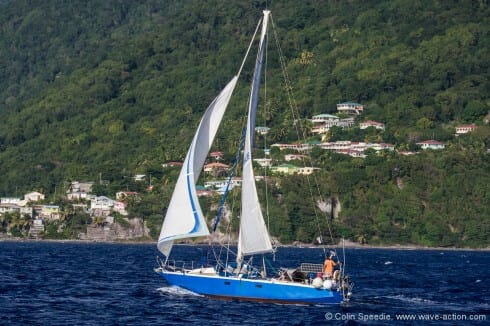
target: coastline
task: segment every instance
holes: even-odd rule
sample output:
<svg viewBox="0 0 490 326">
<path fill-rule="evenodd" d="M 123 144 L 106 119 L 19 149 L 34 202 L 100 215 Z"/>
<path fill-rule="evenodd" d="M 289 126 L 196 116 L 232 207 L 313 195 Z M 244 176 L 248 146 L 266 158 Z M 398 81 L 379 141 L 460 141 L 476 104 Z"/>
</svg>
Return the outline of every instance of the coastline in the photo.
<svg viewBox="0 0 490 326">
<path fill-rule="evenodd" d="M 346 240 L 344 244 L 330 245 L 325 245 L 325 247 L 335 249 L 357 249 L 402 250 L 432 250 L 455 251 L 475 251 L 490 252 L 490 246 L 483 248 L 455 247 L 428 247 L 419 245 L 411 244 L 382 245 L 360 244 Z M 156 241 L 151 239 L 133 240 L 118 240 L 114 241 L 104 240 L 91 240 L 69 239 L 28 239 L 20 238 L 0 237 L 0 243 L 5 242 L 34 242 L 69 243 L 92 244 L 126 244 L 135 245 L 139 244 L 144 245 L 151 245 L 156 244 Z M 279 244 L 277 248 L 299 248 L 320 249 L 324 247 L 323 246 L 303 243 L 297 243 L 293 244 Z M 208 245 L 208 242 L 181 242 L 174 245 L 197 246 Z"/>
</svg>

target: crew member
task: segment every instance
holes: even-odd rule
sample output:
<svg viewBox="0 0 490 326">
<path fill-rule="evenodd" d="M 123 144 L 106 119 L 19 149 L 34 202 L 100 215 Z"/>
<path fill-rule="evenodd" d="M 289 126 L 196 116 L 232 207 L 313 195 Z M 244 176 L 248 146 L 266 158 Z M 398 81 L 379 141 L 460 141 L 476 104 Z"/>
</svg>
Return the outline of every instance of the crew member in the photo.
<svg viewBox="0 0 490 326">
<path fill-rule="evenodd" d="M 334 270 L 334 267 L 338 265 L 337 264 L 336 262 L 332 260 L 331 256 L 327 256 L 323 264 L 323 269 L 324 277 L 331 278 L 332 278 Z"/>
</svg>

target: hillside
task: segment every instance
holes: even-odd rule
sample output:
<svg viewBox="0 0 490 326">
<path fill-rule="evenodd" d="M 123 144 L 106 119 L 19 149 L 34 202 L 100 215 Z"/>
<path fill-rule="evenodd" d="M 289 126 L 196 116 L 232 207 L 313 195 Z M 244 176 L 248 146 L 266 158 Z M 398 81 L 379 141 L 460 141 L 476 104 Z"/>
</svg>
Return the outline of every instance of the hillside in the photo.
<svg viewBox="0 0 490 326">
<path fill-rule="evenodd" d="M 265 1 L 71 1 L 49 0 L 34 4 L 29 1 L 0 1 L 0 176 L 0 196 L 14 196 L 35 189 L 55 197 L 61 193 L 66 183 L 73 180 L 107 180 L 110 185 L 96 189 L 99 194 L 112 194 L 121 189 L 141 187 L 130 180 L 136 174 L 151 175 L 155 190 L 133 214 L 149 216 L 155 228 L 176 174 L 162 169 L 162 163 L 183 158 L 198 120 L 210 101 L 236 70 Z M 432 139 L 448 142 L 446 150 L 407 157 L 394 154 L 357 159 L 329 153 L 313 153 L 316 165 L 323 169 L 320 178 L 328 196 L 338 198 L 342 209 L 335 223 L 336 236 L 343 235 L 352 239 L 364 237 L 370 242 L 458 246 L 487 246 L 490 233 L 490 159 L 490 131 L 485 119 L 489 111 L 490 7 L 483 1 L 455 1 L 433 2 L 400 0 L 396 1 L 273 1 L 271 7 L 301 114 L 306 118 L 321 113 L 335 113 L 337 103 L 354 100 L 367 106 L 362 118 L 382 121 L 387 127 L 383 133 L 337 130 L 330 139 L 361 141 L 373 139 L 394 144 L 398 150 L 413 150 L 417 141 Z M 277 202 L 275 218 L 280 226 L 271 232 L 286 242 L 297 240 L 309 242 L 316 237 L 309 213 L 302 205 L 301 194 L 291 192 L 305 186 L 298 177 L 285 177 L 276 192 L 293 208 L 285 211 Z M 286 99 L 271 95 L 271 105 L 277 108 L 266 119 L 271 128 L 270 137 L 273 142 L 288 142 L 292 119 L 286 112 Z M 236 101 L 225 118 L 226 131 L 219 134 L 217 148 L 232 156 L 235 136 L 239 133 L 241 109 Z M 474 133 L 455 138 L 454 126 L 473 122 L 479 127 Z M 271 90 L 280 90 L 281 84 L 273 79 L 267 83 Z"/>
</svg>

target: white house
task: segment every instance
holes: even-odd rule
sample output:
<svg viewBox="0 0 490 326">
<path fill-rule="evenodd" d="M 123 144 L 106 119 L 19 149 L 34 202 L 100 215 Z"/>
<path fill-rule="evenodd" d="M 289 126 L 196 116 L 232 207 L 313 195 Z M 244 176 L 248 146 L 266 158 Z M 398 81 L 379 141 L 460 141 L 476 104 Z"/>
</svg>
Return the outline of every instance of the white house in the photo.
<svg viewBox="0 0 490 326">
<path fill-rule="evenodd" d="M 283 144 L 275 143 L 277 144 L 272 144 L 271 147 L 278 147 L 281 151 L 284 150 L 288 150 L 305 151 L 313 149 L 311 144 L 302 144 L 298 143 L 290 144 Z"/>
<path fill-rule="evenodd" d="M 129 197 L 134 197 L 138 196 L 138 192 L 126 191 L 121 191 L 116 193 L 116 199 L 121 201 Z"/>
<path fill-rule="evenodd" d="M 74 200 L 87 199 L 87 196 L 91 193 L 93 184 L 95 183 L 91 182 L 83 182 L 73 181 L 69 186 L 66 192 L 68 200 Z"/>
<path fill-rule="evenodd" d="M 4 197 L 0 198 L 0 203 L 3 204 L 12 204 L 19 205 L 20 202 L 22 202 L 21 198 L 7 197 Z"/>
<path fill-rule="evenodd" d="M 59 220 L 61 216 L 60 206 L 56 205 L 40 205 L 39 217 L 42 218 L 53 220 Z"/>
<path fill-rule="evenodd" d="M 364 106 L 358 103 L 352 102 L 345 102 L 337 104 L 337 109 L 339 113 L 343 113 L 347 114 L 358 115 L 362 113 L 364 109 Z"/>
<path fill-rule="evenodd" d="M 416 143 L 418 145 L 424 150 L 429 149 L 443 149 L 445 148 L 445 144 L 441 142 L 434 140 L 427 140 L 425 141 L 424 141 Z"/>
<path fill-rule="evenodd" d="M 255 131 L 261 135 L 265 135 L 269 132 L 270 128 L 262 126 L 259 126 L 255 128 Z"/>
<path fill-rule="evenodd" d="M 473 131 L 476 129 L 476 125 L 475 124 L 471 124 L 469 125 L 461 125 L 456 127 L 456 136 L 460 135 L 461 134 L 465 134 Z"/>
<path fill-rule="evenodd" d="M 222 180 L 206 181 L 203 186 L 207 189 L 221 189 L 225 188 L 228 183 L 228 179 L 224 179 Z M 241 186 L 242 180 L 241 178 L 235 177 L 231 179 L 229 188 L 230 190 L 234 188 L 236 186 Z"/>
<path fill-rule="evenodd" d="M 354 123 L 354 119 L 352 118 L 341 119 L 336 116 L 328 114 L 321 114 L 319 115 L 313 116 L 311 120 L 314 125 L 311 130 L 312 133 L 317 134 L 326 134 L 331 127 L 335 126 L 343 128 L 347 128 L 352 127 Z"/>
<path fill-rule="evenodd" d="M 104 196 L 100 196 L 93 198 L 91 201 L 91 209 L 103 209 L 101 210 L 111 209 L 114 207 L 115 203 L 115 201 L 114 200 Z"/>
<path fill-rule="evenodd" d="M 37 192 L 31 192 L 24 195 L 24 200 L 28 202 L 36 202 L 42 200 L 46 199 L 45 198 L 44 194 Z"/>
<path fill-rule="evenodd" d="M 285 161 L 297 160 L 301 160 L 306 157 L 305 155 L 295 154 L 286 154 L 284 157 Z"/>
<path fill-rule="evenodd" d="M 252 160 L 256 162 L 262 167 L 270 167 L 271 165 L 272 159 L 268 158 L 259 158 L 258 159 L 254 159 Z"/>
<path fill-rule="evenodd" d="M 146 176 L 145 174 L 137 174 L 133 177 L 134 181 L 139 182 L 144 181 Z"/>
<path fill-rule="evenodd" d="M 314 123 L 331 123 L 339 120 L 340 118 L 334 115 L 328 114 L 320 114 L 312 117 L 311 122 Z"/>
<path fill-rule="evenodd" d="M 119 201 L 115 201 L 113 206 L 113 210 L 116 212 L 120 213 L 120 214 L 125 216 L 129 214 L 128 213 L 126 210 L 126 203 Z"/>
<path fill-rule="evenodd" d="M 369 120 L 367 121 L 361 122 L 359 125 L 360 129 L 365 129 L 371 127 L 373 127 L 379 130 L 383 130 L 385 129 L 385 125 L 383 123 L 375 121 Z"/>
<path fill-rule="evenodd" d="M 303 175 L 309 175 L 318 170 L 320 170 L 320 168 L 312 167 L 298 167 L 297 172 L 298 174 Z"/>
</svg>

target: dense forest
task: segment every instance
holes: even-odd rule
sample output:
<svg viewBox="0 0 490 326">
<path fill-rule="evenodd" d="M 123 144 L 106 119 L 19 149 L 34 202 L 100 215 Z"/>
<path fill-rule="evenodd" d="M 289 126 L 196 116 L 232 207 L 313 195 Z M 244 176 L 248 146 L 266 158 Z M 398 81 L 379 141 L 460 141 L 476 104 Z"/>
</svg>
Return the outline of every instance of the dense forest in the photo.
<svg viewBox="0 0 490 326">
<path fill-rule="evenodd" d="M 286 0 L 269 2 L 299 114 L 305 119 L 319 113 L 336 113 L 336 103 L 353 100 L 367 106 L 359 121 L 371 119 L 387 124 L 385 131 L 332 128 L 329 140 L 375 141 L 394 144 L 398 151 L 378 154 L 372 151 L 363 159 L 315 149 L 311 153 L 313 165 L 322 168 L 316 177 L 324 195 L 338 203 L 339 213 L 329 217 L 335 243 L 339 237 L 375 244 L 417 244 L 429 246 L 483 247 L 490 246 L 490 144 L 489 109 L 490 8 L 487 1 L 429 1 L 407 0 L 381 1 L 294 1 Z M 197 123 L 208 104 L 237 70 L 266 1 L 189 1 L 161 0 L 76 1 L 48 0 L 44 1 L 2 0 L 0 7 L 0 196 L 18 196 L 33 189 L 45 193 L 53 203 L 62 194 L 66 184 L 74 180 L 106 181 L 94 187 L 97 194 L 113 195 L 120 190 L 141 191 L 142 201 L 130 205 L 131 215 L 145 217 L 155 237 L 162 220 L 161 212 L 168 200 L 179 170 L 162 168 L 163 162 L 183 160 Z M 282 176 L 268 188 L 272 192 L 270 210 L 271 233 L 282 242 L 313 242 L 318 235 L 318 220 L 307 205 L 308 181 L 302 176 Z M 259 124 L 270 126 L 269 142 L 291 142 L 294 118 L 289 112 L 279 79 L 269 78 L 268 115 L 261 115 Z M 231 104 L 214 147 L 230 158 L 234 156 L 247 90 L 242 90 Z M 417 149 L 416 143 L 429 138 L 446 142 L 446 150 L 424 151 L 414 156 L 402 156 L 396 152 Z M 478 128 L 470 134 L 454 137 L 455 125 L 475 123 Z M 146 174 L 154 187 L 150 193 L 131 177 L 137 174 Z M 211 207 L 220 199 L 206 198 L 202 206 Z M 268 71 L 280 73 L 279 64 L 271 64 Z M 251 76 L 245 75 L 239 83 L 246 86 Z M 320 229 L 328 227 L 321 216 Z"/>
</svg>

